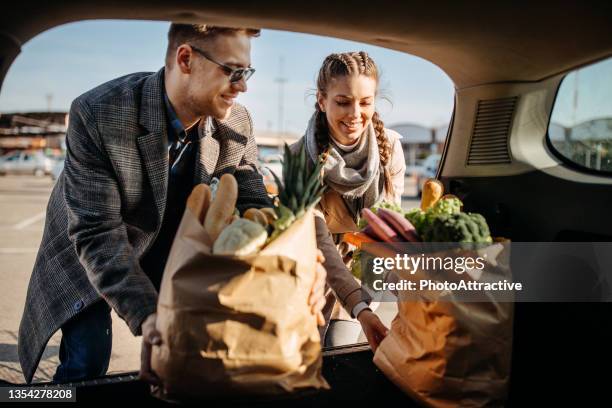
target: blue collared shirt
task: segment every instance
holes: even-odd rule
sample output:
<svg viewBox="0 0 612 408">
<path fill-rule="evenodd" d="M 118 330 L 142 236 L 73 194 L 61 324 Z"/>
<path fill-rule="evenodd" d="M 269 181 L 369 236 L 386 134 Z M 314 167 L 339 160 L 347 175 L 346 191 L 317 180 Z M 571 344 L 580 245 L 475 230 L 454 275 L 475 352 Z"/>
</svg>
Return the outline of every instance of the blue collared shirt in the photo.
<svg viewBox="0 0 612 408">
<path fill-rule="evenodd" d="M 182 123 L 178 117 L 165 91 L 164 93 L 164 100 L 166 111 L 168 126 L 168 149 L 170 149 L 172 145 L 177 139 L 184 140 L 186 136 L 185 129 Z"/>
<path fill-rule="evenodd" d="M 166 92 L 164 92 L 164 101 L 166 110 L 168 126 L 168 151 L 177 139 L 184 140 L 187 136 L 184 126 L 178 117 L 168 97 Z M 213 123 L 211 117 L 206 117 L 204 125 L 204 136 L 210 136 L 213 131 Z M 197 133 L 199 122 L 190 129 Z"/>
<path fill-rule="evenodd" d="M 154 244 L 142 260 L 141 265 L 155 286 L 159 288 L 165 264 L 184 211 L 187 199 L 196 181 L 195 176 L 195 162 L 197 149 L 199 145 L 198 130 L 199 123 L 195 125 L 187 131 L 179 119 L 167 96 L 164 91 L 164 99 L 168 129 L 168 154 L 175 141 L 191 138 L 192 144 L 186 149 L 178 167 L 168 169 L 169 173 L 166 206 L 160 231 Z"/>
</svg>

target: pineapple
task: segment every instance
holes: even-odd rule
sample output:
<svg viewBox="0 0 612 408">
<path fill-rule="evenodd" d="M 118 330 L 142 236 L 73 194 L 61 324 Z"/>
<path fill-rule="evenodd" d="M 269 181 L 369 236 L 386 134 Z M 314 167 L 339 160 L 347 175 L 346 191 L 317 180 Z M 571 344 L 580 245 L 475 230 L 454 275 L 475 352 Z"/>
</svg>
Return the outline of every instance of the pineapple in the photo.
<svg viewBox="0 0 612 408">
<path fill-rule="evenodd" d="M 299 218 L 309 209 L 314 206 L 319 202 L 326 187 L 322 182 L 322 169 L 325 161 L 323 155 L 320 156 L 317 164 L 311 173 L 307 173 L 307 158 L 304 142 L 297 153 L 293 154 L 286 143 L 284 147 L 284 157 L 282 170 L 284 183 L 280 181 L 277 175 L 272 172 L 279 189 L 278 204 L 275 209 L 278 219 L 273 223 L 274 231 L 269 239 L 273 239 L 289 227 L 295 220 Z"/>
</svg>

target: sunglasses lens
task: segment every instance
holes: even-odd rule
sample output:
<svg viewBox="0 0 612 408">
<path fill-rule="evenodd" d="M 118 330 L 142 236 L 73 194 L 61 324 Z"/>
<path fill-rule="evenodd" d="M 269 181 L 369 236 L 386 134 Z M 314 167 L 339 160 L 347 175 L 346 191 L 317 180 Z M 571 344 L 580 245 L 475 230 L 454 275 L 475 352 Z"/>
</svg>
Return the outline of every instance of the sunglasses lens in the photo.
<svg viewBox="0 0 612 408">
<path fill-rule="evenodd" d="M 230 78 L 230 82 L 234 83 L 239 81 L 243 79 L 246 81 L 251 77 L 254 72 L 254 69 L 250 68 L 246 68 L 248 69 L 239 69 L 235 70 Z"/>
<path fill-rule="evenodd" d="M 235 82 L 239 82 L 242 78 L 244 74 L 242 70 L 234 70 L 230 78 L 230 82 L 235 83 Z"/>
</svg>

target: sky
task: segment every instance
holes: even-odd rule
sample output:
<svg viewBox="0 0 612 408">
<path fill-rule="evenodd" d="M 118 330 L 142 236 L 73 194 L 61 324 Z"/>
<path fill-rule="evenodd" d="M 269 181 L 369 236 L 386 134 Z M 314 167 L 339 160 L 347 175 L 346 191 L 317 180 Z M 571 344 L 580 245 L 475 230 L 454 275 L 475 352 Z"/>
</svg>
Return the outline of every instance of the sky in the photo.
<svg viewBox="0 0 612 408">
<path fill-rule="evenodd" d="M 417 57 L 383 48 L 332 38 L 263 29 L 261 36 L 252 41 L 252 65 L 257 71 L 248 83 L 248 91 L 237 99 L 251 111 L 256 130 L 279 130 L 279 86 L 275 79 L 281 77 L 285 79 L 283 94 L 283 130 L 302 134 L 313 111 L 316 74 L 325 57 L 330 53 L 363 50 L 369 53 L 382 72 L 380 94 L 385 97 L 378 100 L 377 108 L 386 125 L 409 122 L 429 127 L 446 125 L 451 117 L 454 101 L 454 85 L 446 74 L 432 63 Z M 162 67 L 167 43 L 168 22 L 97 20 L 73 23 L 57 27 L 43 33 L 26 43 L 7 74 L 0 93 L 0 112 L 47 111 L 49 104 L 48 95 L 52 95 L 50 105 L 52 111 L 67 111 L 73 99 L 92 88 L 117 77 L 135 72 L 156 71 Z"/>
<path fill-rule="evenodd" d="M 612 57 L 585 67 L 570 73 L 563 79 L 558 91 L 552 113 L 551 122 L 556 122 L 568 128 L 591 119 L 612 118 Z"/>
<path fill-rule="evenodd" d="M 263 29 L 262 35 L 252 41 L 252 65 L 257 71 L 248 83 L 249 90 L 237 99 L 250 110 L 257 130 L 279 130 L 279 86 L 276 79 L 284 78 L 282 130 L 302 134 L 313 111 L 315 79 L 322 61 L 329 53 L 365 50 L 373 57 L 382 73 L 380 94 L 385 97 L 378 100 L 377 107 L 386 126 L 407 122 L 430 127 L 446 126 L 451 116 L 454 102 L 454 85 L 444 72 L 432 63 L 417 57 L 383 48 L 332 38 Z M 0 93 L 0 112 L 44 111 L 48 109 L 48 95 L 52 95 L 50 106 L 52 111 L 67 111 L 73 99 L 90 89 L 114 78 L 134 72 L 159 70 L 164 62 L 168 22 L 97 20 L 73 23 L 57 27 L 41 34 L 25 44 L 21 53 L 10 68 Z M 612 58 L 566 76 L 560 88 L 553 111 L 552 121 L 568 126 L 590 119 L 612 115 Z"/>
</svg>

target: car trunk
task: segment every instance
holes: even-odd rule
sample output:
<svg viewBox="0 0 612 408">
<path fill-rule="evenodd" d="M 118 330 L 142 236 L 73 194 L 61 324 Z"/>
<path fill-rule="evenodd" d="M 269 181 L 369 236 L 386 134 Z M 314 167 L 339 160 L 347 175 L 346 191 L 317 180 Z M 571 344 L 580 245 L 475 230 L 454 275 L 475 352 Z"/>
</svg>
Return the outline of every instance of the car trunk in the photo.
<svg viewBox="0 0 612 408">
<path fill-rule="evenodd" d="M 405 408 L 419 406 L 391 383 L 372 362 L 373 355 L 367 344 L 355 345 L 329 348 L 324 351 L 323 364 L 323 373 L 332 388 L 328 391 L 315 392 L 304 391 L 282 396 L 259 397 L 255 396 L 225 396 L 219 399 L 199 400 L 197 404 L 206 404 L 211 406 L 236 407 L 244 406 L 255 407 L 281 407 L 289 405 L 296 407 L 337 407 L 347 405 L 362 406 L 365 402 L 376 404 L 385 401 Z M 64 385 L 77 387 L 76 395 L 78 403 L 116 403 L 120 401 L 136 401 L 140 404 L 153 405 L 170 405 L 166 402 L 152 397 L 148 385 L 138 380 L 136 371 L 130 373 L 110 375 L 97 379 Z M 51 383 L 38 383 L 31 387 L 57 386 Z M 13 385 L 8 383 L 0 382 L 0 385 Z"/>
</svg>

